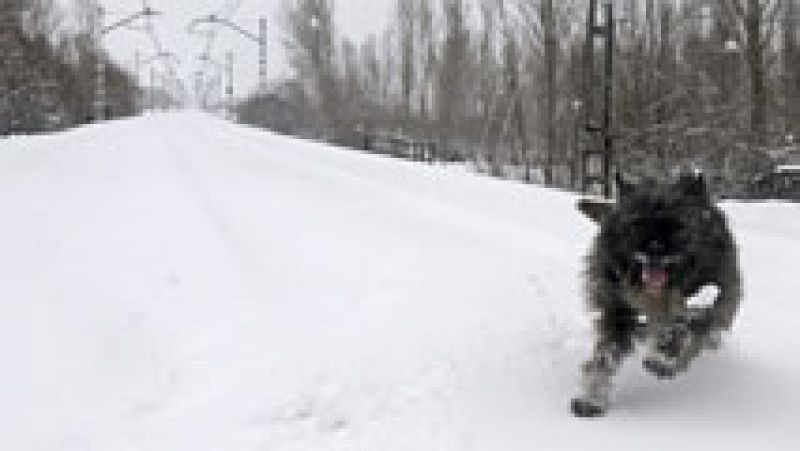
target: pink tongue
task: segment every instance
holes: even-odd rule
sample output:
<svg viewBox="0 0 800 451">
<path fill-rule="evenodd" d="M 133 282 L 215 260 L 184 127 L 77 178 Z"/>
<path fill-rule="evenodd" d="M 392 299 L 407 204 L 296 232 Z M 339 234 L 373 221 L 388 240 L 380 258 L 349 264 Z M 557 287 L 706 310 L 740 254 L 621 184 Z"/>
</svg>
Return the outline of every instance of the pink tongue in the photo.
<svg viewBox="0 0 800 451">
<path fill-rule="evenodd" d="M 665 286 L 666 286 L 668 277 L 666 271 L 658 269 L 644 269 L 642 275 L 642 282 L 647 293 L 653 295 L 657 295 L 661 294 Z"/>
</svg>

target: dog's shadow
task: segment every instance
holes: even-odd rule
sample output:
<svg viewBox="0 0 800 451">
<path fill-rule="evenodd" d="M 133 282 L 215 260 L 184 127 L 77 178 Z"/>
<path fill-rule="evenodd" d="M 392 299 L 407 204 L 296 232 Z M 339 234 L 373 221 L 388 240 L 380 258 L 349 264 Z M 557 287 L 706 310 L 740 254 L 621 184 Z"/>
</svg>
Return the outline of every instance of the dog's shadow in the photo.
<svg viewBox="0 0 800 451">
<path fill-rule="evenodd" d="M 686 373 L 682 374 L 671 380 L 658 380 L 642 368 L 640 355 L 630 359 L 625 365 L 618 381 L 618 390 L 615 397 L 615 409 L 637 415 L 647 413 L 663 412 L 673 410 L 681 412 L 705 410 L 734 413 L 743 409 L 751 411 L 764 403 L 763 394 L 764 382 L 771 379 L 769 370 L 741 356 L 723 350 L 718 353 L 701 356 Z"/>
</svg>

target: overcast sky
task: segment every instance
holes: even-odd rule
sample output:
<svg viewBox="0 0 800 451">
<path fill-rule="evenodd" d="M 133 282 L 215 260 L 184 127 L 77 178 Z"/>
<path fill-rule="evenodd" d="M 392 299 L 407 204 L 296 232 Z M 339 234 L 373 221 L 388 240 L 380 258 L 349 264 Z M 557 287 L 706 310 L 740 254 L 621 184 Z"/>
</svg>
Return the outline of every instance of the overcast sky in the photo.
<svg viewBox="0 0 800 451">
<path fill-rule="evenodd" d="M 191 86 L 192 75 L 198 68 L 198 57 L 202 49 L 203 37 L 186 33 L 187 25 L 192 19 L 213 13 L 220 13 L 239 4 L 231 19 L 243 28 L 258 33 L 258 15 L 265 15 L 270 23 L 269 38 L 269 75 L 272 80 L 286 77 L 289 73 L 281 43 L 282 29 L 278 23 L 283 0 L 149 0 L 151 7 L 165 14 L 154 19 L 157 34 L 166 50 L 174 53 L 181 58 L 177 67 L 180 76 Z M 370 33 L 382 31 L 387 22 L 393 0 L 335 0 L 338 31 L 359 41 Z M 231 32 L 222 31 L 214 43 L 212 55 L 222 63 L 228 50 L 235 51 L 235 96 L 244 95 L 256 86 L 258 75 L 257 63 L 258 53 L 256 45 Z M 125 67 L 133 71 L 136 51 L 140 50 L 143 60 L 155 52 L 151 43 L 144 33 L 122 29 L 108 34 L 104 42 L 105 48 Z M 141 9 L 142 0 L 101 0 L 108 10 L 107 23 L 112 23 Z M 148 81 L 149 70 L 142 74 L 143 83 Z"/>
</svg>

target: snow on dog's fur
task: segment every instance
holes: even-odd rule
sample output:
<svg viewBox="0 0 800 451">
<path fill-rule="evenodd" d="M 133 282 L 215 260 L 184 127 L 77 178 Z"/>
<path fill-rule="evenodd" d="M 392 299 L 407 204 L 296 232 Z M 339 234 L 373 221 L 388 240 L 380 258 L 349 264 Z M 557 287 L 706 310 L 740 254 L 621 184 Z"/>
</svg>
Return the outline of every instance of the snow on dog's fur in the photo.
<svg viewBox="0 0 800 451">
<path fill-rule="evenodd" d="M 578 206 L 582 212 L 600 224 L 600 231 L 588 258 L 587 291 L 589 307 L 598 313 L 594 353 L 583 366 L 583 385 L 581 395 L 571 401 L 572 413 L 581 417 L 603 415 L 608 410 L 612 379 L 623 358 L 631 353 L 636 341 L 644 341 L 647 347 L 644 368 L 659 378 L 671 378 L 685 370 L 702 349 L 717 347 L 719 334 L 731 327 L 738 310 L 741 289 L 736 247 L 722 212 L 712 203 L 702 176 L 686 175 L 672 182 L 664 183 L 648 180 L 633 185 L 617 177 L 619 200 L 615 203 L 584 200 Z M 715 298 L 700 305 L 695 302 L 698 293 L 715 292 Z"/>
</svg>

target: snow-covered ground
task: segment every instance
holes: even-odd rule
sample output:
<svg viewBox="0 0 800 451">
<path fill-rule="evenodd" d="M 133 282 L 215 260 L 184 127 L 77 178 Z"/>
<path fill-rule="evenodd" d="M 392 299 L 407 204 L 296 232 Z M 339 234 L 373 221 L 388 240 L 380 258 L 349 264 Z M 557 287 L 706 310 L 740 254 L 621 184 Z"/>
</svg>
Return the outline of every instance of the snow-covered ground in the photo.
<svg viewBox="0 0 800 451">
<path fill-rule="evenodd" d="M 581 300 L 581 263 L 595 228 L 575 211 L 572 195 L 485 178 L 458 167 L 425 166 L 332 148 L 234 125 L 195 112 L 152 116 L 85 128 L 54 136 L 0 140 L 0 398 L 0 450 L 187 450 L 343 450 L 770 449 L 800 449 L 797 413 L 800 403 L 800 206 L 789 204 L 726 204 L 740 247 L 747 299 L 737 328 L 721 352 L 702 358 L 686 376 L 664 384 L 644 374 L 635 359 L 623 370 L 610 416 L 592 422 L 571 417 L 567 404 L 578 385 L 578 365 L 588 352 L 590 323 Z"/>
</svg>

